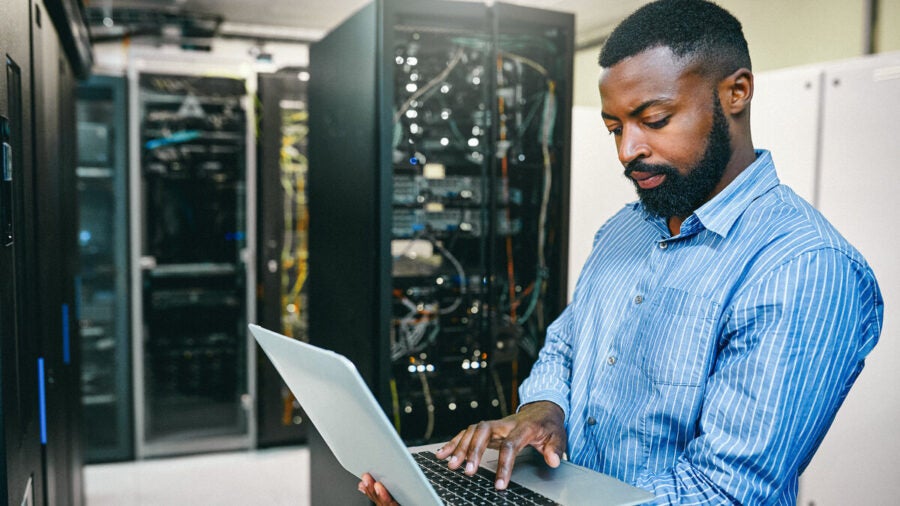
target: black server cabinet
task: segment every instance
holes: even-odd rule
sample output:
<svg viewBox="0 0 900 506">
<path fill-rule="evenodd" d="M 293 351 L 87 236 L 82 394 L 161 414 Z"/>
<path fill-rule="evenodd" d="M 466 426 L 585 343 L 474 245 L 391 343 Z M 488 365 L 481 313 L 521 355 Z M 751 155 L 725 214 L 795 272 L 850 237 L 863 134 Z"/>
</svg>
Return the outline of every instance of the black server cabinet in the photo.
<svg viewBox="0 0 900 506">
<path fill-rule="evenodd" d="M 0 277 L 0 353 L 0 402 L 2 430 L 2 478 L 0 495 L 10 504 L 43 504 L 43 489 L 42 448 L 45 434 L 42 430 L 40 407 L 42 371 L 37 327 L 31 303 L 36 262 L 28 260 L 34 253 L 33 216 L 30 212 L 34 197 L 32 135 L 33 130 L 29 24 L 29 2 L 4 3 L 4 15 L 0 21 L 0 56 L 4 65 L 0 81 L 0 173 Z"/>
<path fill-rule="evenodd" d="M 128 269 L 128 183 L 126 78 L 111 76 L 94 76 L 79 85 L 77 92 L 77 168 L 79 271 L 77 282 L 77 315 L 81 337 L 81 404 L 85 461 L 91 463 L 132 459 L 133 455 L 132 407 L 130 372 L 131 342 L 130 335 Z"/>
<path fill-rule="evenodd" d="M 75 164 L 75 77 L 72 65 L 65 56 L 59 36 L 42 2 L 34 2 L 31 28 L 34 107 L 34 215 L 35 251 L 30 260 L 37 263 L 33 304 L 33 314 L 38 322 L 43 373 L 43 410 L 45 493 L 46 504 L 65 506 L 82 504 L 81 479 L 82 458 L 80 440 L 79 335 L 77 331 L 74 276 L 77 262 Z"/>
<path fill-rule="evenodd" d="M 246 83 L 242 78 L 158 73 L 137 73 L 132 79 L 132 141 L 139 159 L 129 184 L 139 197 L 131 199 L 132 251 L 133 308 L 135 351 L 136 452 L 139 458 L 155 456 L 251 447 L 253 417 L 251 368 L 247 338 L 248 304 L 248 278 L 253 274 L 247 244 L 252 232 L 247 213 L 248 165 L 254 154 L 248 152 Z"/>
<path fill-rule="evenodd" d="M 572 15 L 498 3 L 492 6 L 440 1 L 407 2 L 384 0 L 369 4 L 311 47 L 309 200 L 310 206 L 310 340 L 351 357 L 403 439 L 411 444 L 441 441 L 477 420 L 500 417 L 515 410 L 518 384 L 528 374 L 549 324 L 564 308 L 565 292 L 573 24 Z M 325 504 L 352 501 L 353 479 L 340 471 L 315 432 L 311 431 L 313 502 Z"/>
<path fill-rule="evenodd" d="M 309 75 L 306 69 L 292 68 L 258 76 L 258 98 L 260 134 L 258 140 L 258 253 L 258 324 L 299 340 L 308 341 L 307 295 L 308 219 L 306 184 L 308 169 L 307 151 L 308 137 L 308 110 L 306 87 Z M 257 445 L 261 447 L 304 442 L 306 438 L 306 418 L 296 400 L 264 353 L 257 352 Z"/>
<path fill-rule="evenodd" d="M 89 67 L 90 51 L 84 24 L 75 3 L 31 1 L 4 1 L 0 21 L 0 60 L 4 64 L 0 80 L 0 495 L 9 505 L 82 504 L 79 434 L 77 372 L 78 367 L 77 338 L 70 325 L 73 320 L 75 251 L 74 142 L 68 142 L 74 131 L 74 102 L 75 70 Z M 77 48 L 78 56 L 65 51 Z"/>
<path fill-rule="evenodd" d="M 58 371 L 48 390 L 48 407 L 58 414 L 54 420 L 48 420 L 49 436 L 56 445 L 52 461 L 56 482 L 48 482 L 48 504 L 79 506 L 85 503 L 83 483 L 84 448 L 82 443 L 84 426 L 81 414 L 81 391 L 80 384 L 81 356 L 80 335 L 77 318 L 78 305 L 75 279 L 78 272 L 77 218 L 78 214 L 76 176 L 77 142 L 50 144 L 56 148 L 49 153 L 58 153 L 58 170 L 57 183 L 60 189 L 60 200 L 56 208 L 60 214 L 57 243 L 60 250 L 60 271 L 63 277 L 58 280 L 60 291 L 55 296 L 59 304 L 55 311 L 60 323 L 59 333 L 48 335 L 48 346 L 58 351 L 45 353 L 50 361 L 56 361 Z M 59 87 L 55 92 L 59 98 L 59 110 L 52 113 L 58 116 L 58 131 L 61 138 L 71 138 L 76 128 L 75 108 L 77 79 L 74 68 L 65 57 L 61 46 L 56 46 L 60 50 L 54 63 L 59 69 Z M 60 415 L 59 410 L 64 410 L 66 415 Z"/>
<path fill-rule="evenodd" d="M 30 51 L 30 2 L 5 1 L 0 19 L 0 125 L 0 457 L 0 498 L 8 504 L 43 504 L 44 482 L 42 464 L 42 451 L 46 433 L 42 429 L 40 403 L 43 364 L 40 360 L 39 329 L 32 297 L 37 264 L 31 259 L 35 253 L 32 207 L 34 203 L 33 144 L 33 130 Z"/>
</svg>

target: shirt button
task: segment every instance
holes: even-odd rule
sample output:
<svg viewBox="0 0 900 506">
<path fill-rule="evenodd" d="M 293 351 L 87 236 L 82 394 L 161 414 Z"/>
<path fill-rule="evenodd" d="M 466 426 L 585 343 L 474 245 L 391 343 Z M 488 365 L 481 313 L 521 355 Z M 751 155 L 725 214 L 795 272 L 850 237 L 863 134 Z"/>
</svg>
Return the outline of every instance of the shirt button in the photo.
<svg viewBox="0 0 900 506">
<path fill-rule="evenodd" d="M 659 244 L 659 248 L 663 250 L 667 249 L 668 245 L 668 243 L 666 242 L 660 242 Z"/>
<path fill-rule="evenodd" d="M 637 295 L 636 297 L 635 295 L 634 302 L 636 304 L 640 304 L 643 302 L 643 298 L 641 295 Z"/>
<path fill-rule="evenodd" d="M 615 365 L 617 360 L 615 356 L 609 356 L 607 360 L 608 364 L 611 365 Z"/>
<path fill-rule="evenodd" d="M 592 417 L 588 417 L 587 422 L 588 425 L 592 426 L 596 424 L 597 422 L 595 418 L 591 416 Z"/>
</svg>

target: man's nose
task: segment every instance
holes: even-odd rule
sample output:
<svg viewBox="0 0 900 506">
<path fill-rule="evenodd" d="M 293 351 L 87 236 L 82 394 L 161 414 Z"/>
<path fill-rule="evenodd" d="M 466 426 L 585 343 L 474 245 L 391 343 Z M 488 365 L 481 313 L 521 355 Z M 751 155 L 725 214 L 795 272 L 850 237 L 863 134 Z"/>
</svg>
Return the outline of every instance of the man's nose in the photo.
<svg viewBox="0 0 900 506">
<path fill-rule="evenodd" d="M 639 128 L 628 126 L 624 126 L 617 146 L 619 159 L 624 167 L 635 160 L 645 158 L 650 156 L 650 150 Z"/>
</svg>

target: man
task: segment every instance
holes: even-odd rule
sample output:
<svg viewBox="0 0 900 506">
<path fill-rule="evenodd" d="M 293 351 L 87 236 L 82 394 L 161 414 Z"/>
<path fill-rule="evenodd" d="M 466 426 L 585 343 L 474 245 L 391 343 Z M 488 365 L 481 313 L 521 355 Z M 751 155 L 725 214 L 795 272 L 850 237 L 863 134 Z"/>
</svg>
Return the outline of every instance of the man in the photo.
<svg viewBox="0 0 900 506">
<path fill-rule="evenodd" d="M 570 305 L 549 329 L 539 360 L 520 390 L 522 405 L 513 416 L 468 427 L 436 454 L 472 474 L 486 447 L 500 448 L 496 488 L 507 487 L 515 455 L 527 445 L 536 446 L 551 467 L 566 453 L 570 460 L 654 492 L 662 504 L 795 504 L 799 475 L 809 462 L 880 334 L 884 306 L 874 275 L 865 261 L 814 208 L 778 182 L 771 154 L 752 146 L 749 112 L 754 87 L 749 55 L 739 22 L 725 10 L 703 0 L 661 0 L 640 8 L 613 31 L 600 54 L 602 117 L 615 142 L 626 174 L 634 183 L 641 201 L 625 207 L 599 229 Z M 376 502 L 389 503 L 388 493 L 367 474 L 359 488 Z"/>
</svg>

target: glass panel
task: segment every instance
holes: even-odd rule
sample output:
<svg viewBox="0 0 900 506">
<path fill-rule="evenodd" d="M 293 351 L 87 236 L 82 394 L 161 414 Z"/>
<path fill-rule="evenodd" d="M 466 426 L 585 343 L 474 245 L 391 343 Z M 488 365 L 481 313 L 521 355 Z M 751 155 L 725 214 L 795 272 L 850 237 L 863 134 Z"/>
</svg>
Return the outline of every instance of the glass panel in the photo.
<svg viewBox="0 0 900 506">
<path fill-rule="evenodd" d="M 143 74 L 139 78 L 141 169 L 144 208 L 143 275 L 145 438 L 150 441 L 246 434 L 247 420 L 241 397 L 247 394 L 246 293 L 244 268 L 240 255 L 245 246 L 246 117 L 242 101 L 246 91 L 244 81 L 224 78 Z"/>
<path fill-rule="evenodd" d="M 78 87 L 76 108 L 77 120 L 78 164 L 76 171 L 79 211 L 80 272 L 77 281 L 78 318 L 81 331 L 82 370 L 81 374 L 85 448 L 86 461 L 91 462 L 126 459 L 131 457 L 130 352 L 128 316 L 126 206 L 127 197 L 126 132 L 124 108 L 125 79 L 119 78 L 96 77 Z"/>
</svg>

